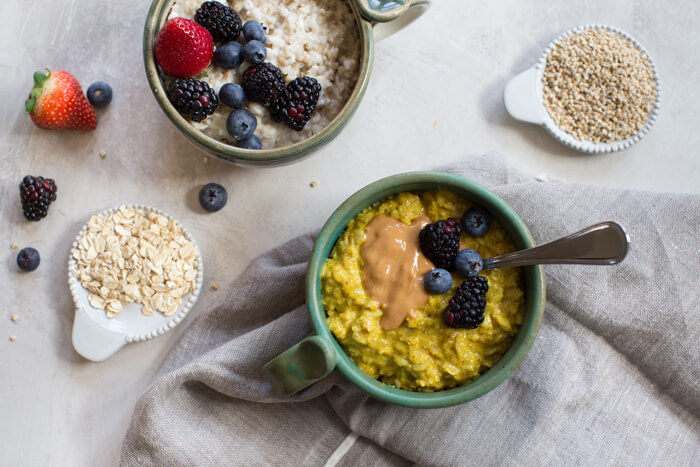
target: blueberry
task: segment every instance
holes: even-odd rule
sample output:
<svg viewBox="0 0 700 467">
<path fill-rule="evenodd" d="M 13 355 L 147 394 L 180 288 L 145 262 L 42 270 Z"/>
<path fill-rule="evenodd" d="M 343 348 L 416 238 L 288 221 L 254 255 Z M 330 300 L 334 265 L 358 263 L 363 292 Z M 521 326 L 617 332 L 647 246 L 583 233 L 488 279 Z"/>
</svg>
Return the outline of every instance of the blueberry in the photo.
<svg viewBox="0 0 700 467">
<path fill-rule="evenodd" d="M 245 93 L 241 85 L 230 83 L 226 83 L 219 89 L 219 100 L 221 102 L 229 107 L 236 109 L 240 109 L 244 106 L 246 98 Z"/>
<path fill-rule="evenodd" d="M 244 140 L 253 134 L 257 126 L 257 121 L 255 116 L 251 112 L 246 109 L 238 109 L 233 111 L 232 111 L 227 120 L 226 126 L 229 134 L 238 141 Z"/>
<path fill-rule="evenodd" d="M 256 135 L 252 135 L 245 139 L 241 140 L 237 142 L 237 146 L 241 148 L 252 149 L 261 149 L 262 145 L 261 138 Z"/>
<path fill-rule="evenodd" d="M 483 270 L 483 261 L 480 255 L 476 250 L 470 249 L 460 250 L 454 260 L 454 268 L 460 275 L 466 278 L 478 275 Z"/>
<path fill-rule="evenodd" d="M 224 187 L 216 183 L 208 183 L 199 191 L 199 201 L 202 208 L 209 212 L 215 212 L 223 208 L 227 201 L 227 192 Z"/>
<path fill-rule="evenodd" d="M 256 40 L 262 43 L 266 42 L 266 36 L 265 31 L 261 23 L 253 20 L 249 20 L 244 23 L 242 27 L 242 30 L 245 40 L 248 41 Z"/>
<path fill-rule="evenodd" d="M 451 288 L 453 283 L 451 275 L 446 269 L 436 268 L 427 273 L 424 278 L 424 285 L 427 291 L 433 294 L 442 294 L 448 292 Z"/>
<path fill-rule="evenodd" d="M 233 69 L 238 67 L 243 61 L 242 52 L 243 47 L 237 42 L 234 41 L 221 44 L 215 48 L 213 56 L 213 61 L 215 65 L 225 69 Z"/>
<path fill-rule="evenodd" d="M 107 83 L 101 82 L 96 82 L 91 84 L 87 90 L 87 97 L 89 101 L 93 106 L 97 108 L 101 108 L 107 106 L 111 102 L 113 93 L 111 87 Z"/>
<path fill-rule="evenodd" d="M 252 64 L 256 64 L 260 63 L 264 61 L 266 57 L 266 51 L 265 47 L 263 43 L 257 40 L 253 40 L 244 45 L 242 53 L 245 60 Z"/>
<path fill-rule="evenodd" d="M 491 217 L 489 212 L 485 209 L 479 206 L 474 206 L 465 212 L 461 220 L 463 231 L 472 236 L 477 237 L 484 236 L 489 230 L 491 222 Z"/>
<path fill-rule="evenodd" d="M 28 247 L 23 249 L 18 253 L 16 261 L 20 269 L 27 271 L 31 271 L 35 270 L 38 266 L 40 262 L 40 256 L 37 250 L 30 247 Z"/>
</svg>

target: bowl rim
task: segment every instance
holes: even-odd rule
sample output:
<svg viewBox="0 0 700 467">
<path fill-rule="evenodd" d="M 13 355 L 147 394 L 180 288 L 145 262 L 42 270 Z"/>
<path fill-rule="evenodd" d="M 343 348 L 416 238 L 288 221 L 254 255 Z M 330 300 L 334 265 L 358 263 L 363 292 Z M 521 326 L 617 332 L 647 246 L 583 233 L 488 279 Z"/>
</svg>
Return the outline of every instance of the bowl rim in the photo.
<svg viewBox="0 0 700 467">
<path fill-rule="evenodd" d="M 159 106 L 168 118 L 183 135 L 198 148 L 215 157 L 240 166 L 258 167 L 283 165 L 298 161 L 324 146 L 337 136 L 356 111 L 367 89 L 373 66 L 374 52 L 373 27 L 371 23 L 362 17 L 355 2 L 348 2 L 354 15 L 360 39 L 360 67 L 353 90 L 339 113 L 319 132 L 302 141 L 287 146 L 257 150 L 239 148 L 205 135 L 202 131 L 197 129 L 172 106 L 167 97 L 166 91 L 153 52 L 155 39 L 160 28 L 165 20 L 174 0 L 153 0 L 145 21 L 143 37 L 143 56 L 146 75 L 151 90 Z"/>
<path fill-rule="evenodd" d="M 369 394 L 379 400 L 413 408 L 433 408 L 450 406 L 473 400 L 487 393 L 499 385 L 516 370 L 527 354 L 537 335 L 543 316 L 545 300 L 545 277 L 542 265 L 523 267 L 523 278 L 526 297 L 526 307 L 522 325 L 508 350 L 493 367 L 469 383 L 451 389 L 432 392 L 419 392 L 399 389 L 380 382 L 363 372 L 344 351 L 327 326 L 321 298 L 320 277 L 321 268 L 340 234 L 344 231 L 349 221 L 367 207 L 392 195 L 406 191 L 423 191 L 442 188 L 454 192 L 470 201 L 484 205 L 491 211 L 494 218 L 506 231 L 518 248 L 534 247 L 535 242 L 526 225 L 514 210 L 501 198 L 486 188 L 461 176 L 439 172 L 410 172 L 384 178 L 364 187 L 351 196 L 337 208 L 320 231 L 313 248 L 306 277 L 306 302 L 315 333 L 331 341 L 337 353 L 337 367 L 349 380 Z"/>
</svg>

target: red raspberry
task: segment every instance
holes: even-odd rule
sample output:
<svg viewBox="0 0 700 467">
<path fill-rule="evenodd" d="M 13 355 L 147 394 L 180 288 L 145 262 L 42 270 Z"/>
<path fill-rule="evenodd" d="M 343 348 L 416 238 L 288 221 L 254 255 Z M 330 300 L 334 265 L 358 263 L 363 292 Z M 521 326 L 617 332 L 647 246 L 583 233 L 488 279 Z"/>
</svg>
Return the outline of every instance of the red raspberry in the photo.
<svg viewBox="0 0 700 467">
<path fill-rule="evenodd" d="M 156 60 L 165 73 L 180 78 L 196 76 L 206 69 L 212 59 L 214 50 L 214 42 L 211 34 L 207 29 L 193 21 L 185 18 L 178 17 L 167 20 L 159 32 L 156 39 L 154 51 Z"/>
</svg>

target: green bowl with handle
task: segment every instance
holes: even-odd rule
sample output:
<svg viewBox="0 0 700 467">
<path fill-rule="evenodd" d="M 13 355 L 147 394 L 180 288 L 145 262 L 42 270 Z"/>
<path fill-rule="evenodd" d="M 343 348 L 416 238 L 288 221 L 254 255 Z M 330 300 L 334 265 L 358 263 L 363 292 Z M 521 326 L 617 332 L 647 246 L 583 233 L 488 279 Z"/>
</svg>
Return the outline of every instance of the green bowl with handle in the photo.
<svg viewBox="0 0 700 467">
<path fill-rule="evenodd" d="M 347 379 L 378 400 L 414 408 L 435 408 L 451 406 L 475 399 L 494 389 L 515 371 L 527 354 L 537 335 L 543 315 L 545 300 L 545 278 L 542 266 L 523 266 L 523 284 L 525 296 L 525 307 L 522 325 L 508 350 L 494 366 L 474 380 L 456 388 L 432 392 L 417 392 L 399 389 L 382 383 L 363 372 L 344 351 L 328 328 L 321 293 L 321 271 L 337 240 L 350 221 L 366 208 L 390 196 L 403 192 L 415 192 L 442 189 L 450 191 L 471 202 L 482 206 L 489 210 L 494 220 L 500 224 L 518 249 L 534 248 L 535 243 L 525 223 L 505 201 L 486 188 L 463 177 L 439 172 L 415 172 L 391 176 L 366 186 L 346 200 L 332 215 L 321 230 L 316 240 L 309 263 L 306 281 L 306 302 L 315 333 L 289 349 L 265 365 L 262 371 L 277 394 L 292 394 L 314 383 L 334 371 L 340 371 Z"/>
<path fill-rule="evenodd" d="M 269 167 L 289 164 L 300 160 L 312 154 L 333 140 L 345 126 L 355 112 L 367 88 L 372 70 L 375 42 L 388 36 L 408 25 L 424 13 L 430 5 L 430 0 L 347 0 L 353 12 L 360 37 L 360 64 L 357 80 L 350 96 L 338 115 L 319 132 L 304 140 L 291 145 L 267 149 L 253 150 L 236 147 L 206 135 L 194 126 L 176 110 L 167 97 L 165 86 L 154 55 L 155 40 L 160 29 L 165 22 L 174 2 L 173 0 L 153 0 L 145 22 L 143 41 L 143 54 L 145 69 L 149 85 L 157 102 L 165 114 L 187 140 L 208 154 L 239 166 L 258 167 Z"/>
</svg>

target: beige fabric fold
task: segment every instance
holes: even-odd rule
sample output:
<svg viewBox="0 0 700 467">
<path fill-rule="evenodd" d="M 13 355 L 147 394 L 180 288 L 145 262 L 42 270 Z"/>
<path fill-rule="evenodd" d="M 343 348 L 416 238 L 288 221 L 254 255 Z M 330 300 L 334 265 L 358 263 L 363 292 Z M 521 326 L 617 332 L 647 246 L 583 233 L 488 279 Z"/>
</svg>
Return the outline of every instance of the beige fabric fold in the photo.
<svg viewBox="0 0 700 467">
<path fill-rule="evenodd" d="M 138 401 L 122 450 L 122 465 L 405 465 L 417 463 L 427 465 L 697 465 L 700 460 L 700 196 L 641 192 L 556 182 L 539 182 L 510 168 L 500 156 L 489 154 L 443 169 L 488 186 L 516 209 L 540 244 L 602 220 L 618 220 L 626 226 L 633 243 L 626 261 L 616 266 L 545 265 L 548 295 L 544 320 L 536 342 L 519 369 L 499 387 L 478 400 L 452 408 L 424 410 L 402 408 L 375 401 L 336 373 L 291 398 L 276 398 L 259 372 L 262 365 L 312 331 L 304 304 L 304 277 L 314 235 L 302 236 L 259 257 L 196 318 L 171 353 L 158 376 Z"/>
</svg>

